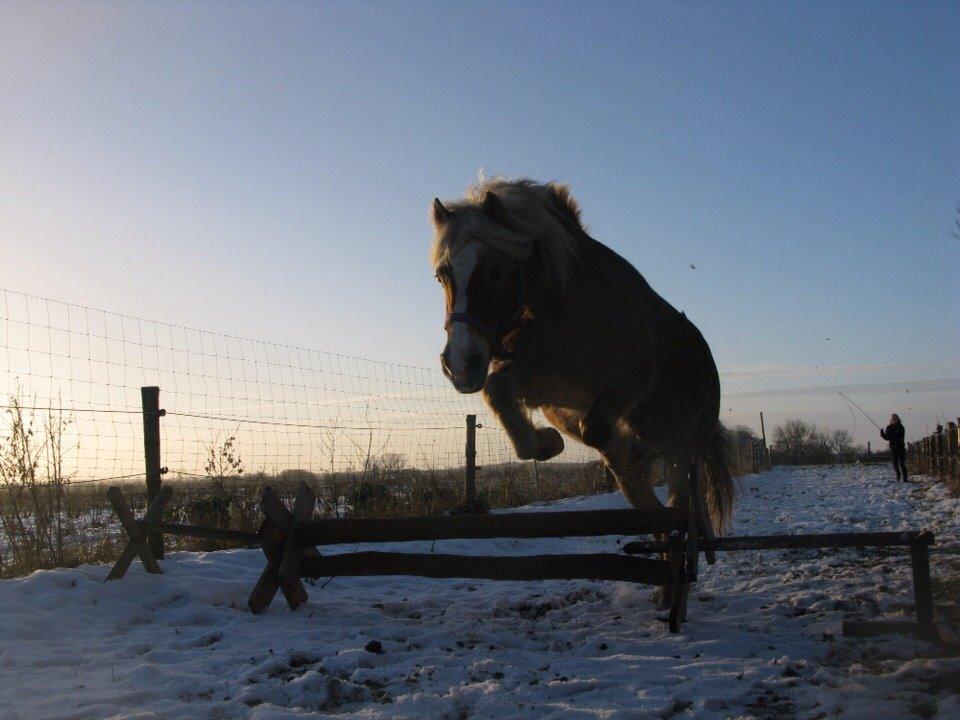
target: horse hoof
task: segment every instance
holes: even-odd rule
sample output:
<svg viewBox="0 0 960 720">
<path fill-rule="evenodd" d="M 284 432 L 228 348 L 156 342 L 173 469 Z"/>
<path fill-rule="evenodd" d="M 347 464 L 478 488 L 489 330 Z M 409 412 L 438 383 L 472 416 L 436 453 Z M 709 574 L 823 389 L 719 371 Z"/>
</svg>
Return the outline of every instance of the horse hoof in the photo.
<svg viewBox="0 0 960 720">
<path fill-rule="evenodd" d="M 539 461 L 546 461 L 560 454 L 564 448 L 564 442 L 562 437 L 556 429 L 552 428 L 542 428 L 537 430 L 538 450 L 535 459 Z"/>
</svg>

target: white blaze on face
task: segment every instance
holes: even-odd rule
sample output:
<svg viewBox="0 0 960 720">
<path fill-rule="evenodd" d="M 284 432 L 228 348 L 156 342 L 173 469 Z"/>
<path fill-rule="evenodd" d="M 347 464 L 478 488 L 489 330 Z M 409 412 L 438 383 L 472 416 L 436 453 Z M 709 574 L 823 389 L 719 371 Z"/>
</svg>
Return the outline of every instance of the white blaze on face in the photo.
<svg viewBox="0 0 960 720">
<path fill-rule="evenodd" d="M 448 364 L 454 375 L 461 375 L 465 370 L 467 359 L 473 354 L 484 350 L 482 339 L 474 329 L 465 323 L 454 322 L 450 331 L 448 343 L 449 350 Z M 453 312 L 466 313 L 468 304 L 467 291 L 471 278 L 479 258 L 479 252 L 475 243 L 469 243 L 459 250 L 452 259 L 451 267 L 455 288 Z"/>
</svg>

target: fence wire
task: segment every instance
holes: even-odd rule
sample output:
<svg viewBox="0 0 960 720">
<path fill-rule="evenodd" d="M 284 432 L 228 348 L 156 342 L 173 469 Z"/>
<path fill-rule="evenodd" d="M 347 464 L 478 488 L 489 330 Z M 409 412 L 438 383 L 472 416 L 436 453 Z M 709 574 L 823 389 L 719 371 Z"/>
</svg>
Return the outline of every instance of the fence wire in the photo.
<svg viewBox="0 0 960 720">
<path fill-rule="evenodd" d="M 206 476 L 237 473 L 275 475 L 291 470 L 315 473 L 362 472 L 371 468 L 453 469 L 464 464 L 465 415 L 477 415 L 477 464 L 487 467 L 516 462 L 510 443 L 478 397 L 457 394 L 438 370 L 247 338 L 150 320 L 0 289 L 0 404 L 4 409 L 1 431 L 9 437 L 15 412 L 39 434 L 50 424 L 60 426 L 61 474 L 73 483 L 143 477 L 141 386 L 160 387 L 162 462 L 173 476 Z M 585 462 L 597 459 L 587 450 L 572 445 L 556 462 Z"/>
</svg>

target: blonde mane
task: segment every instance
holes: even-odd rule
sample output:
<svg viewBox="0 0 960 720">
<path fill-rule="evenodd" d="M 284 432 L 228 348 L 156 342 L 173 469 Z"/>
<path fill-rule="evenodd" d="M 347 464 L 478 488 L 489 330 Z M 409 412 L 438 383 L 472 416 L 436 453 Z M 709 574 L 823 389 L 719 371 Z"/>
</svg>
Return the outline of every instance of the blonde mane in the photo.
<svg viewBox="0 0 960 720">
<path fill-rule="evenodd" d="M 569 280 L 580 248 L 581 238 L 585 231 L 581 223 L 579 206 L 565 185 L 553 183 L 541 184 L 525 178 L 512 180 L 496 177 L 469 187 L 463 198 L 444 205 L 451 213 L 447 222 L 439 227 L 429 256 L 434 269 L 450 263 L 453 255 L 467 242 L 479 241 L 520 266 L 529 258 L 537 242 L 544 279 L 564 288 Z M 487 192 L 495 194 L 506 210 L 507 224 L 492 223 L 484 218 L 482 207 Z"/>
</svg>

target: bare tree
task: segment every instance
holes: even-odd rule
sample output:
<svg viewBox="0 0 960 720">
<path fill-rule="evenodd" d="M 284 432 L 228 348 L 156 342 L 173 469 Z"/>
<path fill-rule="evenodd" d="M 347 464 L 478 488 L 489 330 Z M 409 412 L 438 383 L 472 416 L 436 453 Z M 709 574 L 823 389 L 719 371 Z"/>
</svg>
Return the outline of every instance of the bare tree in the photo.
<svg viewBox="0 0 960 720">
<path fill-rule="evenodd" d="M 853 439 L 851 433 L 845 429 L 833 430 L 830 439 L 830 444 L 832 452 L 836 454 L 838 462 L 842 462 L 844 457 L 853 451 Z"/>
<path fill-rule="evenodd" d="M 775 428 L 773 438 L 775 448 L 784 455 L 790 464 L 801 464 L 807 459 L 807 455 L 816 430 L 815 426 L 797 418 L 791 418 Z"/>
</svg>

